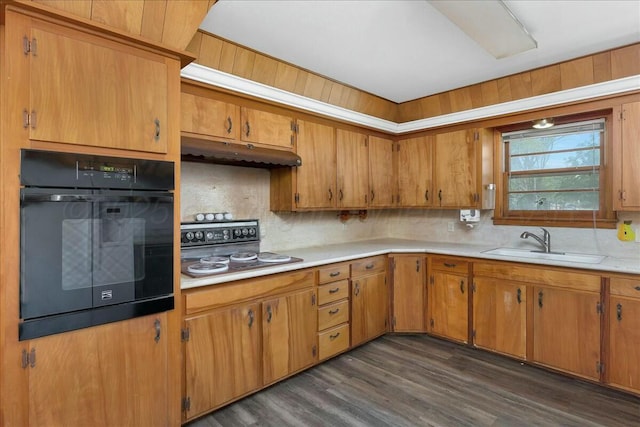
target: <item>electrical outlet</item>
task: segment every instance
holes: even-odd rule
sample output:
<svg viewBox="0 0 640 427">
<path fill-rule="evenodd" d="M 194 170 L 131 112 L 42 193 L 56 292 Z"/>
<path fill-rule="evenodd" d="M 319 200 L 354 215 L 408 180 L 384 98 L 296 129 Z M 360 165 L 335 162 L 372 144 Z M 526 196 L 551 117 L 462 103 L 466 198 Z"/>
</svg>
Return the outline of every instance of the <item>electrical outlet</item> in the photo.
<svg viewBox="0 0 640 427">
<path fill-rule="evenodd" d="M 455 223 L 453 222 L 448 222 L 447 227 L 448 232 L 453 232 L 455 228 Z"/>
</svg>

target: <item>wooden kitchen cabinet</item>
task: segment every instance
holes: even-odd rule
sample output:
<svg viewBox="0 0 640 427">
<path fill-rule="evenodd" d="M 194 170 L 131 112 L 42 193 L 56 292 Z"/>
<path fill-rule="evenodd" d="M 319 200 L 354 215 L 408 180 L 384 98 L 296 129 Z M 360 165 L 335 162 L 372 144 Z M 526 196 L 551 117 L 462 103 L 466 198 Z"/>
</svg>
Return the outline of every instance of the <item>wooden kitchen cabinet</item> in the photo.
<svg viewBox="0 0 640 427">
<path fill-rule="evenodd" d="M 426 297 L 425 282 L 426 278 L 425 265 L 426 265 L 424 255 L 414 255 L 394 254 L 390 256 L 393 280 L 392 307 L 392 327 L 394 332 L 426 332 L 425 321 Z"/>
<path fill-rule="evenodd" d="M 613 135 L 613 169 L 614 209 L 619 210 L 640 211 L 640 147 L 638 143 L 638 135 L 640 135 L 640 101 L 623 104 L 620 111 L 614 110 L 615 119 L 613 124 L 614 128 Z"/>
<path fill-rule="evenodd" d="M 125 44 L 59 25 L 30 18 L 30 26 L 23 36 L 30 42 L 28 52 L 16 60 L 24 61 L 24 71 L 28 76 L 29 85 L 24 94 L 24 124 L 31 140 L 162 153 L 168 152 L 169 131 L 169 82 L 179 79 L 179 61 Z"/>
<path fill-rule="evenodd" d="M 608 362 L 605 368 L 606 382 L 610 385 L 640 394 L 640 343 L 640 278 L 612 277 L 610 281 L 610 295 L 608 309 L 609 316 L 608 323 Z"/>
<path fill-rule="evenodd" d="M 532 321 L 533 337 L 533 361 L 591 379 L 598 380 L 600 376 L 600 329 L 601 303 L 598 283 L 597 291 L 585 291 L 545 286 L 534 286 L 533 291 L 533 317 Z"/>
<path fill-rule="evenodd" d="M 262 145 L 267 145 L 276 148 L 291 150 L 294 148 L 294 143 L 293 132 L 295 127 L 293 117 L 269 112 L 246 107 L 241 107 L 241 141 L 251 143 Z"/>
<path fill-rule="evenodd" d="M 388 310 L 389 304 L 386 274 L 386 255 L 359 260 L 351 264 L 351 347 L 357 346 L 383 334 L 387 331 L 388 319 Z"/>
<path fill-rule="evenodd" d="M 350 300 L 349 289 L 350 263 L 338 263 L 318 268 L 318 308 L 317 312 L 318 320 L 317 324 L 319 355 L 319 360 L 324 360 L 348 349 L 350 344 Z"/>
<path fill-rule="evenodd" d="M 28 371 L 29 391 L 28 402 L 30 426 L 74 426 L 90 424 L 94 426 L 138 425 L 166 425 L 169 405 L 175 404 L 168 400 L 166 371 L 168 352 L 166 331 L 167 313 L 153 315 L 45 337 L 29 341 L 28 359 L 24 368 Z"/>
<path fill-rule="evenodd" d="M 473 329 L 472 334 L 474 346 L 505 354 L 522 359 L 526 359 L 526 337 L 527 285 L 498 277 L 491 277 L 492 265 L 474 264 L 473 295 Z"/>
<path fill-rule="evenodd" d="M 394 207 L 397 205 L 396 200 L 396 196 L 398 192 L 398 187 L 396 165 L 394 150 L 395 144 L 393 140 L 370 135 L 369 140 L 369 199 L 368 203 L 370 208 L 377 208 Z"/>
<path fill-rule="evenodd" d="M 396 147 L 397 153 L 398 196 L 397 199 L 399 207 L 428 207 L 433 205 L 434 196 L 433 189 L 433 137 L 425 136 L 399 140 Z"/>
<path fill-rule="evenodd" d="M 317 360 L 317 345 L 316 336 L 318 319 L 315 313 L 317 296 L 315 289 L 308 289 L 286 296 L 282 296 L 267 300 L 262 303 L 263 370 L 263 384 L 267 385 L 292 373 L 314 364 Z"/>
<path fill-rule="evenodd" d="M 280 168 L 271 170 L 270 202 L 272 211 L 318 210 L 335 208 L 337 199 L 336 184 L 336 151 L 335 128 L 317 123 L 302 120 L 298 120 L 297 154 L 302 158 L 302 165 L 294 168 Z"/>
<path fill-rule="evenodd" d="M 238 140 L 240 133 L 240 107 L 237 105 L 207 97 L 181 92 L 181 131 L 201 135 L 232 140 Z"/>
<path fill-rule="evenodd" d="M 337 191 L 337 207 L 351 209 L 366 209 L 368 205 L 369 187 L 369 151 L 367 135 L 342 129 L 337 129 L 336 134 Z"/>
<path fill-rule="evenodd" d="M 465 260 L 449 257 L 429 256 L 429 283 L 427 287 L 428 303 L 428 316 L 429 320 L 428 329 L 430 333 L 450 339 L 462 342 L 468 342 L 469 332 L 468 318 L 469 306 L 469 263 Z"/>
</svg>

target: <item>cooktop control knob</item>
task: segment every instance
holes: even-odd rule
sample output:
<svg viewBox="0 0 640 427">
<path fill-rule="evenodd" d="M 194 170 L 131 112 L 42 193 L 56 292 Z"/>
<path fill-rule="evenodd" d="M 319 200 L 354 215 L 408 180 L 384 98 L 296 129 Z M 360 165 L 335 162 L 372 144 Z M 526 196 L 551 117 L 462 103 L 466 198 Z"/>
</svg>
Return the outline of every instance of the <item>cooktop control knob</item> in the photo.
<svg viewBox="0 0 640 427">
<path fill-rule="evenodd" d="M 202 240 L 203 236 L 204 236 L 202 231 L 197 231 L 196 230 L 195 235 L 196 240 Z"/>
<path fill-rule="evenodd" d="M 206 240 L 208 240 L 208 241 L 213 239 L 214 235 L 214 233 L 210 231 L 209 230 L 206 234 Z"/>
<path fill-rule="evenodd" d="M 248 234 L 249 232 L 247 228 L 243 228 L 242 231 L 243 236 L 249 235 Z"/>
<path fill-rule="evenodd" d="M 241 234 L 241 229 L 236 228 L 235 230 L 234 228 L 234 236 L 240 236 Z"/>
<path fill-rule="evenodd" d="M 249 235 L 254 236 L 255 236 L 256 232 L 256 229 L 254 228 L 250 228 L 249 231 Z"/>
<path fill-rule="evenodd" d="M 189 241 L 193 240 L 194 236 L 194 233 L 192 232 L 187 232 L 185 235 L 186 240 Z"/>
</svg>

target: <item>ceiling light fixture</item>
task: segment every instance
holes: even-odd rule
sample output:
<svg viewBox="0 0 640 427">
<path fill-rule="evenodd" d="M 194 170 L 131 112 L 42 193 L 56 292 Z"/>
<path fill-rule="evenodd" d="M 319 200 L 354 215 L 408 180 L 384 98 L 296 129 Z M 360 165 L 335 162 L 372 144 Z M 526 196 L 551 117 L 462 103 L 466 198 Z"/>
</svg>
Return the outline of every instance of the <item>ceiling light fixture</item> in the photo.
<svg viewBox="0 0 640 427">
<path fill-rule="evenodd" d="M 497 59 L 505 58 L 537 47 L 537 42 L 529 33 L 524 26 L 510 10 L 502 0 L 465 1 L 447 1 L 429 0 L 430 4 L 455 24 L 483 48 Z"/>
<path fill-rule="evenodd" d="M 552 118 L 546 119 L 548 118 L 544 118 L 539 120 L 534 121 L 532 127 L 536 129 L 546 129 L 551 127 L 554 126 L 554 122 Z"/>
</svg>

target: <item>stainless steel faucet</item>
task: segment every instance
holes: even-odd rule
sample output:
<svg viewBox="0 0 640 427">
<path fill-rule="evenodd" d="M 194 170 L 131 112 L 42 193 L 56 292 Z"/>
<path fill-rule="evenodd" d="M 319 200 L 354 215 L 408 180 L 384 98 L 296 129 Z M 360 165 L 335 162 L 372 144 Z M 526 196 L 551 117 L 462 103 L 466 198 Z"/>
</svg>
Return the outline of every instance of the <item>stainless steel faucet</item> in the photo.
<svg viewBox="0 0 640 427">
<path fill-rule="evenodd" d="M 551 244 L 550 233 L 546 229 L 541 227 L 543 234 L 542 238 L 534 234 L 527 231 L 523 232 L 520 237 L 523 239 L 526 239 L 530 237 L 536 240 L 543 247 L 543 251 L 534 251 L 537 252 L 551 253 Z"/>
</svg>

